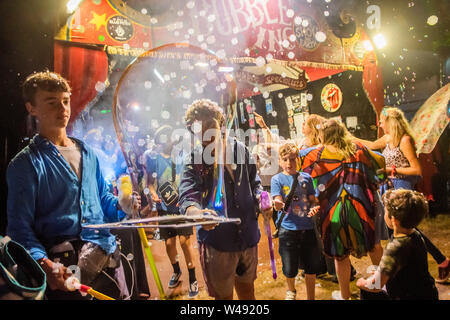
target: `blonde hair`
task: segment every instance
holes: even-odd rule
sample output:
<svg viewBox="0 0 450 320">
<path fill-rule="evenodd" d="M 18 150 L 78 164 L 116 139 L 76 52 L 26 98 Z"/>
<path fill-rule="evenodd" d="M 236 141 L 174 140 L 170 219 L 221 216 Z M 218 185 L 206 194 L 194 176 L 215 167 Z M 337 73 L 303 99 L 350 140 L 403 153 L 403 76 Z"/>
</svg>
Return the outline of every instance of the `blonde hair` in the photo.
<svg viewBox="0 0 450 320">
<path fill-rule="evenodd" d="M 323 124 L 327 119 L 323 117 L 316 114 L 312 114 L 310 115 L 309 115 L 306 121 L 306 126 L 311 129 L 311 131 L 307 138 L 308 138 L 312 146 L 320 144 L 319 135 Z"/>
<path fill-rule="evenodd" d="M 298 155 L 299 151 L 297 147 L 294 143 L 286 143 L 279 147 L 278 153 L 279 153 L 280 158 L 282 158 L 287 155 L 293 154 Z"/>
<path fill-rule="evenodd" d="M 333 119 L 329 119 L 324 122 L 322 126 L 323 130 L 321 131 L 320 138 L 320 143 L 330 145 L 338 149 L 341 154 L 347 159 L 354 155 L 356 151 L 356 145 L 352 141 L 351 136 L 343 124 Z"/>
<path fill-rule="evenodd" d="M 384 116 L 386 120 L 386 124 L 389 128 L 389 133 L 392 139 L 392 143 L 397 147 L 400 143 L 401 139 L 405 134 L 410 136 L 413 141 L 413 146 L 415 145 L 415 141 L 413 133 L 411 128 L 409 124 L 404 115 L 403 111 L 395 107 L 386 107 L 381 111 L 382 116 Z"/>
</svg>

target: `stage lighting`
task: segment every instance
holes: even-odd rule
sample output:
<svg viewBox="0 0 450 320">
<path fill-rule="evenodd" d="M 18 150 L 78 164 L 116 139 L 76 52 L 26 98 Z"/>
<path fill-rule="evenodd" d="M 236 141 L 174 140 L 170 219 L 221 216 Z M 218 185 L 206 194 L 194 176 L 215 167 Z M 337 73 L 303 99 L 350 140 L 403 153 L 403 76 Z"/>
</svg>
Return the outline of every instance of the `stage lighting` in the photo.
<svg viewBox="0 0 450 320">
<path fill-rule="evenodd" d="M 381 49 L 385 47 L 387 43 L 385 38 L 382 34 L 378 34 L 374 36 L 373 40 L 375 44 L 378 49 Z"/>
<path fill-rule="evenodd" d="M 69 0 L 66 5 L 67 11 L 67 13 L 71 14 L 77 9 L 79 5 L 82 1 L 83 0 Z"/>
</svg>

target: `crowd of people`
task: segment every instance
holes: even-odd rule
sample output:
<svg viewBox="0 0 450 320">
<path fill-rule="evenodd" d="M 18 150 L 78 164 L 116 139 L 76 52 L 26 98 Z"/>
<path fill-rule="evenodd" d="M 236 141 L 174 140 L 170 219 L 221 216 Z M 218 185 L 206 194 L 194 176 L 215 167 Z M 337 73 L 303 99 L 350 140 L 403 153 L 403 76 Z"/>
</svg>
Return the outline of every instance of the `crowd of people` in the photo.
<svg viewBox="0 0 450 320">
<path fill-rule="evenodd" d="M 27 111 L 39 121 L 39 132 L 11 162 L 7 170 L 8 193 L 8 218 L 7 235 L 25 247 L 46 273 L 48 286 L 45 294 L 48 299 L 87 299 L 68 289 L 66 281 L 71 274 L 67 266 L 76 265 L 81 269 L 81 281 L 116 299 L 130 298 L 115 236 L 108 229 L 95 230 L 82 228 L 83 223 L 98 224 L 124 220 L 141 208 L 141 196 L 149 215 L 223 215 L 209 204 L 216 190 L 215 164 L 205 161 L 204 150 L 210 150 L 216 159 L 219 148 L 231 152 L 233 160 L 224 162 L 223 191 L 227 217 L 241 219 L 240 223 L 205 224 L 196 228 L 201 268 L 208 294 L 218 300 L 231 300 L 235 289 L 240 300 L 255 300 L 255 281 L 257 277 L 259 231 L 258 216 L 273 220 L 287 288 L 285 300 L 296 300 L 295 279 L 300 269 L 304 271 L 307 299 L 315 299 L 316 276 L 326 272 L 336 275 L 340 290 L 333 292 L 331 299 L 350 300 L 350 284 L 353 274 L 349 256 L 360 258 L 368 255 L 376 269 L 371 277 L 357 279 L 361 299 L 439 299 L 435 281 L 444 282 L 449 278 L 450 261 L 417 227 L 428 212 L 427 200 L 413 189 L 422 172 L 414 148 L 414 136 L 400 109 L 387 107 L 381 112 L 380 123 L 385 135 L 373 142 L 359 139 L 351 135 L 341 122 L 310 114 L 301 131 L 305 138 L 300 141 L 283 139 L 270 132 L 261 116 L 255 113 L 255 120 L 261 128 L 267 131 L 266 140 L 252 150 L 234 137 L 224 135 L 225 113 L 215 102 L 205 99 L 193 101 L 185 113 L 185 125 L 194 134 L 200 133 L 193 129 L 198 125 L 202 139 L 200 148 L 193 148 L 191 154 L 173 157 L 176 142 L 165 139 L 173 129 L 169 126 L 162 126 L 156 131 L 154 144 L 159 148 L 143 153 L 144 193 L 116 196 L 109 190 L 93 147 L 80 140 L 68 136 L 66 130 L 70 115 L 70 87 L 65 79 L 55 73 L 47 71 L 30 75 L 24 83 L 23 90 Z M 180 242 L 189 274 L 189 298 L 198 295 L 198 285 L 193 257 L 193 227 L 183 228 L 160 228 L 159 239 L 164 241 L 173 272 L 168 286 L 172 288 L 180 284 L 181 269 L 177 259 L 176 238 Z M 431 254 L 439 266 L 439 277 L 433 280 L 428 270 L 427 252 Z M 272 196 L 272 208 L 261 210 L 260 195 L 266 189 Z M 389 239 L 384 249 L 380 241 Z"/>
</svg>

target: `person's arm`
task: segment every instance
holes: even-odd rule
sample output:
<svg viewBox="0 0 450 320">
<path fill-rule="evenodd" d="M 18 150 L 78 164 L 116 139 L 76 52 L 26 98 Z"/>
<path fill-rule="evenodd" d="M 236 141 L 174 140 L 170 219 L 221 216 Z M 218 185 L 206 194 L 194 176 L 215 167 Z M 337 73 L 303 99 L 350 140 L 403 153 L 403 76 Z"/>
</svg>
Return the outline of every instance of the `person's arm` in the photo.
<svg viewBox="0 0 450 320">
<path fill-rule="evenodd" d="M 385 273 L 378 270 L 376 270 L 372 275 L 365 279 L 363 278 L 358 279 L 358 280 L 356 284 L 358 288 L 365 291 L 377 293 L 382 291 L 382 289 L 385 285 L 389 279 L 389 276 Z"/>
<path fill-rule="evenodd" d="M 278 211 L 282 210 L 285 204 L 282 198 L 282 196 L 278 195 L 273 197 L 274 201 L 274 207 L 276 211 Z"/>
<path fill-rule="evenodd" d="M 308 213 L 308 217 L 312 217 L 318 213 L 320 208 L 318 199 L 317 198 L 315 195 L 310 195 L 309 194 L 308 199 L 310 203 L 310 209 Z"/>
<path fill-rule="evenodd" d="M 270 189 L 273 200 L 275 210 L 279 211 L 283 209 L 285 204 L 283 200 L 283 198 L 281 194 L 282 190 L 282 188 L 277 178 L 277 176 L 273 176 L 271 179 L 271 189 Z"/>
<path fill-rule="evenodd" d="M 262 130 L 266 133 L 267 137 L 266 142 L 271 143 L 273 138 L 271 130 L 269 129 L 264 120 L 262 116 L 255 112 L 253 112 L 254 117 L 256 122 Z"/>
<path fill-rule="evenodd" d="M 370 149 L 374 150 L 383 149 L 384 149 L 388 141 L 388 135 L 383 135 L 382 137 L 372 142 L 372 141 L 357 138 L 353 136 L 352 137 L 352 141 L 361 143 Z"/>
<path fill-rule="evenodd" d="M 150 175 L 148 175 L 148 186 L 151 197 L 151 201 L 157 203 L 161 203 L 161 199 L 159 197 L 157 192 L 155 188 L 155 182 L 156 180 Z"/>
<path fill-rule="evenodd" d="M 185 163 L 180 177 L 179 194 L 179 209 L 181 214 L 194 216 L 207 215 L 217 215 L 213 210 L 209 209 L 202 209 L 202 203 L 203 193 L 201 177 L 199 172 L 194 168 L 194 164 L 190 163 Z M 207 231 L 213 230 L 218 224 L 212 223 L 214 224 L 202 225 L 202 228 Z"/>
<path fill-rule="evenodd" d="M 408 247 L 405 242 L 394 238 L 393 240 L 388 243 L 384 251 L 381 259 L 380 264 L 373 274 L 366 279 L 361 278 L 357 281 L 357 285 L 360 289 L 371 292 L 380 292 L 389 279 L 390 278 L 394 278 L 398 272 L 406 263 L 406 257 L 408 254 Z"/>
<path fill-rule="evenodd" d="M 8 196 L 7 203 L 7 211 L 8 223 L 6 233 L 11 239 L 20 244 L 29 252 L 32 258 L 38 262 L 46 274 L 47 282 L 51 289 L 58 289 L 67 291 L 64 285 L 65 278 L 67 268 L 55 265 L 53 261 L 49 260 L 44 245 L 39 241 L 35 231 L 35 207 L 37 195 L 37 177 L 35 172 L 31 167 L 31 163 L 26 159 L 20 158 L 12 161 L 9 165 L 7 171 Z"/>
<path fill-rule="evenodd" d="M 8 188 L 7 207 L 7 225 L 6 234 L 13 240 L 19 243 L 28 250 L 33 259 L 37 260 L 48 257 L 44 245 L 39 241 L 35 232 L 36 210 L 37 190 L 38 178 L 29 159 L 20 158 L 12 160 L 7 169 L 7 184 Z"/>
<path fill-rule="evenodd" d="M 202 209 L 202 200 L 203 196 L 202 183 L 200 173 L 196 170 L 193 163 L 185 163 L 182 172 L 180 176 L 179 193 L 179 208 L 181 214 L 186 214 L 191 213 L 194 208 L 189 207 L 194 207 L 200 210 Z"/>
<path fill-rule="evenodd" d="M 411 167 L 405 168 L 395 168 L 396 174 L 409 175 L 414 175 L 421 176 L 422 172 L 420 164 L 415 151 L 411 137 L 405 134 L 400 141 L 400 149 L 403 153 L 407 159 Z M 386 168 L 389 175 L 392 171 L 392 168 Z"/>
</svg>

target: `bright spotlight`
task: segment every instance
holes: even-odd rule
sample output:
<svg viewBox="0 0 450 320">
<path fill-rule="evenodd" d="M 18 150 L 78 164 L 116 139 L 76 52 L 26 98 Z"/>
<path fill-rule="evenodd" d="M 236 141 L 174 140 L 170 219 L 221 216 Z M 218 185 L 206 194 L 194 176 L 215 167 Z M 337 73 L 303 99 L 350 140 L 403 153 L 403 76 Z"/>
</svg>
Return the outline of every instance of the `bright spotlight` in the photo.
<svg viewBox="0 0 450 320">
<path fill-rule="evenodd" d="M 79 5 L 82 1 L 83 0 L 69 0 L 66 5 L 67 11 L 67 13 L 71 14 L 77 9 Z"/>
<path fill-rule="evenodd" d="M 364 40 L 363 43 L 364 49 L 367 51 L 373 51 L 373 47 L 371 41 L 369 40 Z"/>
<path fill-rule="evenodd" d="M 385 38 L 382 34 L 378 34 L 374 36 L 373 40 L 375 44 L 378 49 L 381 49 L 385 47 L 387 43 Z"/>
</svg>

